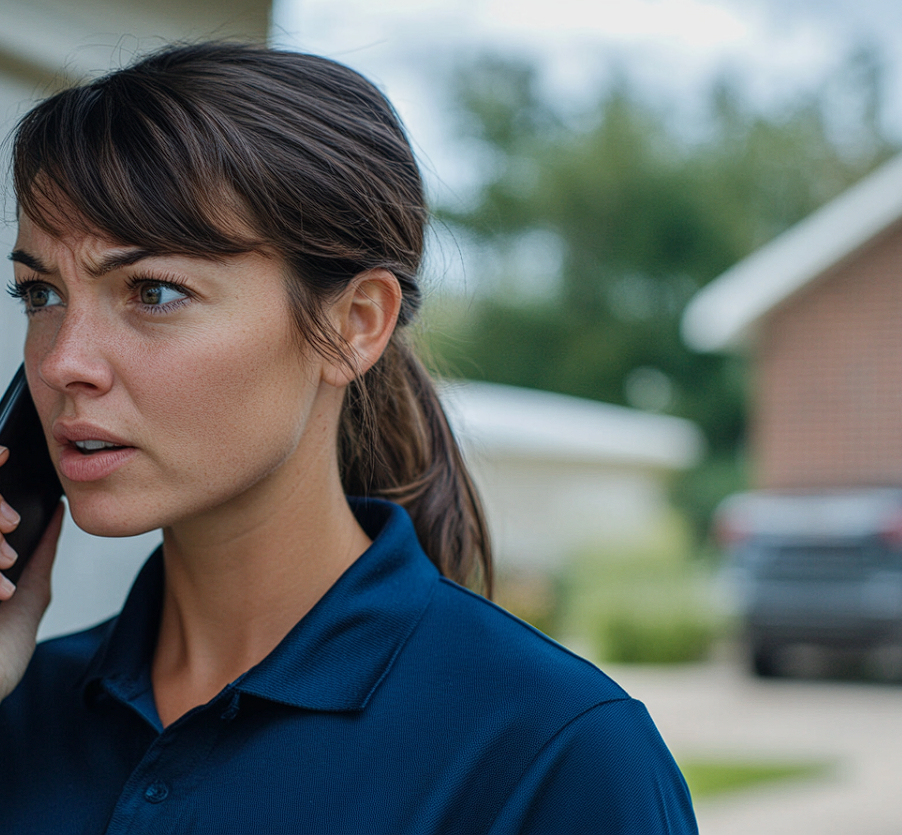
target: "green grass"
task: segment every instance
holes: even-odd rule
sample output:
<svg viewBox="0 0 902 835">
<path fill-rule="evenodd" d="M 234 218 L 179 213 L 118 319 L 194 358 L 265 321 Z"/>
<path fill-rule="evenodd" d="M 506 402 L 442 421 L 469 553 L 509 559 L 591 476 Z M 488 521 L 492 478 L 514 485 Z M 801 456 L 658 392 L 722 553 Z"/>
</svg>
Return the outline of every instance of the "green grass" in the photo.
<svg viewBox="0 0 902 835">
<path fill-rule="evenodd" d="M 763 784 L 818 777 L 827 773 L 831 765 L 825 762 L 766 762 L 762 761 L 685 759 L 678 762 L 689 786 L 693 799 L 698 800 Z"/>
</svg>

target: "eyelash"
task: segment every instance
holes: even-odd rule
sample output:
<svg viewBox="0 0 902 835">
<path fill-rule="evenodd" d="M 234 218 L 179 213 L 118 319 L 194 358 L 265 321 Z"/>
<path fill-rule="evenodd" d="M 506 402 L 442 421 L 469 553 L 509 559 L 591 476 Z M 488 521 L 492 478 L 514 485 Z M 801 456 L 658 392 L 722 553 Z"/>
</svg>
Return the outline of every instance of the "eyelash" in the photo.
<svg viewBox="0 0 902 835">
<path fill-rule="evenodd" d="M 25 307 L 25 313 L 30 316 L 38 313 L 40 309 L 30 307 L 28 301 L 32 289 L 39 287 L 48 287 L 47 283 L 37 279 L 29 279 L 18 282 L 12 279 L 8 284 L 6 290 L 10 296 L 22 302 Z"/>
<path fill-rule="evenodd" d="M 147 287 L 154 286 L 169 288 L 185 296 L 163 304 L 149 305 L 139 302 L 141 308 L 146 312 L 156 315 L 164 314 L 174 310 L 191 300 L 194 294 L 180 281 L 171 279 L 162 279 L 149 276 L 136 275 L 129 278 L 125 283 L 129 290 L 134 291 Z M 8 294 L 13 298 L 19 300 L 25 304 L 25 311 L 27 315 L 33 315 L 39 312 L 40 308 L 31 308 L 28 304 L 29 295 L 35 287 L 48 287 L 47 283 L 38 279 L 27 279 L 18 282 L 14 280 L 10 281 L 6 289 Z"/>
<path fill-rule="evenodd" d="M 194 295 L 181 281 L 172 278 L 163 279 L 145 275 L 135 275 L 127 279 L 126 286 L 133 291 L 139 290 L 145 287 L 162 287 L 171 289 L 183 295 L 183 297 L 163 304 L 155 305 L 149 305 L 139 302 L 141 309 L 154 315 L 164 314 L 174 310 L 191 301 Z"/>
</svg>

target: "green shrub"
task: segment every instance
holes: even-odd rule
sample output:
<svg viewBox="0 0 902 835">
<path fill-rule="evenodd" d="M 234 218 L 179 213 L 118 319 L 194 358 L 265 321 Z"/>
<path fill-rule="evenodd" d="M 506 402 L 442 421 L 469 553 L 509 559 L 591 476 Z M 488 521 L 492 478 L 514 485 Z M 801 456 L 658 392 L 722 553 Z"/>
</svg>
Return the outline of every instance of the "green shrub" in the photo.
<svg viewBox="0 0 902 835">
<path fill-rule="evenodd" d="M 663 617 L 658 614 L 644 617 L 641 612 L 620 612 L 612 616 L 604 623 L 600 643 L 606 660 L 616 663 L 636 663 L 665 664 L 701 661 L 707 656 L 716 636 L 713 620 L 688 612 L 672 612 Z"/>
<path fill-rule="evenodd" d="M 562 641 L 600 661 L 619 663 L 682 663 L 703 660 L 725 629 L 725 621 L 717 612 L 713 599 L 712 567 L 709 562 L 692 558 L 687 524 L 675 514 L 667 520 L 642 543 L 618 548 L 610 545 L 584 551 L 569 562 L 562 583 L 556 623 Z"/>
</svg>

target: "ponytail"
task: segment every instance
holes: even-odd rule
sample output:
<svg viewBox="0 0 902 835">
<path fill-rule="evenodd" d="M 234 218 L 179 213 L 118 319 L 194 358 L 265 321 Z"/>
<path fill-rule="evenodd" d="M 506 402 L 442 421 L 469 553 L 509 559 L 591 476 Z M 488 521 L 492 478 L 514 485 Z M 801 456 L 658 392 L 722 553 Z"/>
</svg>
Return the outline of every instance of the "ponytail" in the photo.
<svg viewBox="0 0 902 835">
<path fill-rule="evenodd" d="M 480 588 L 486 596 L 491 596 L 493 580 L 489 534 L 481 504 L 428 372 L 405 341 L 403 333 L 397 330 L 382 357 L 364 376 L 349 385 L 339 427 L 339 460 L 345 492 L 351 495 L 376 496 L 397 502 L 409 512 L 423 549 L 443 575 L 459 583 Z"/>
</svg>

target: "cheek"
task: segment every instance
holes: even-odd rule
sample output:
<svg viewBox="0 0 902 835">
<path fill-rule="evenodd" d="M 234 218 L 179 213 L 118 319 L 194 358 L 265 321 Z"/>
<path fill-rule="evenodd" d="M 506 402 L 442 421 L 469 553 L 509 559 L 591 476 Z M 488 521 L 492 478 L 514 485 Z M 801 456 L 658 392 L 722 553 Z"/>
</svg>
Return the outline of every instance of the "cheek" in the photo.
<svg viewBox="0 0 902 835">
<path fill-rule="evenodd" d="M 317 389 L 314 365 L 301 356 L 287 324 L 277 328 L 248 328 L 230 332 L 227 337 L 205 335 L 148 355 L 141 365 L 141 384 L 134 387 L 135 405 L 161 456 L 180 473 L 180 478 L 196 482 L 222 482 L 231 471 L 235 480 L 253 476 L 249 470 L 270 470 L 298 444 Z"/>
<path fill-rule="evenodd" d="M 38 371 L 40 358 L 45 355 L 50 340 L 46 339 L 35 338 L 29 328 L 24 347 L 24 362 L 29 388 L 46 436 L 50 445 L 52 439 L 50 431 L 50 426 L 54 417 L 58 413 L 59 395 L 41 381 Z"/>
</svg>

